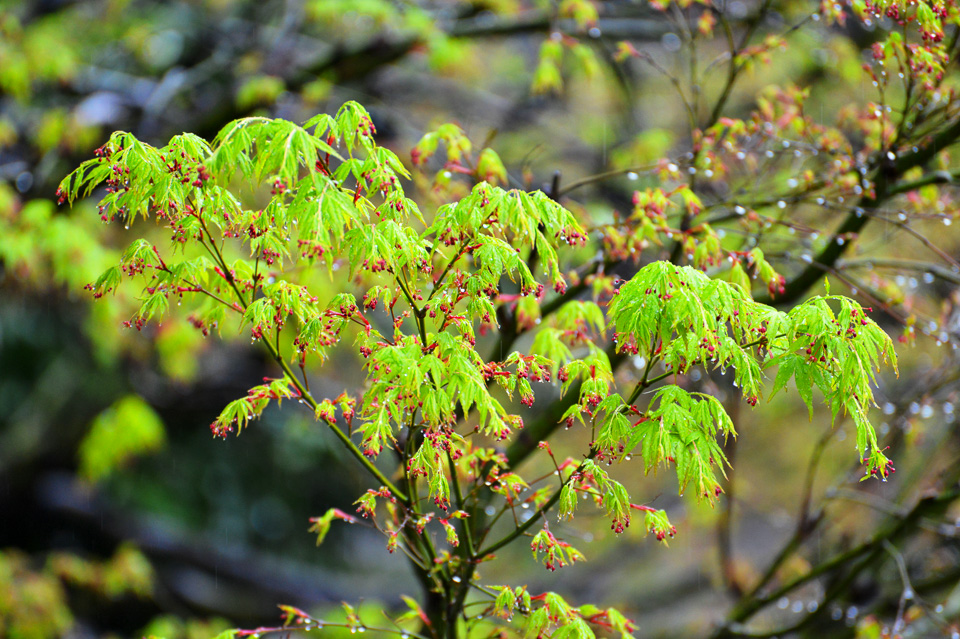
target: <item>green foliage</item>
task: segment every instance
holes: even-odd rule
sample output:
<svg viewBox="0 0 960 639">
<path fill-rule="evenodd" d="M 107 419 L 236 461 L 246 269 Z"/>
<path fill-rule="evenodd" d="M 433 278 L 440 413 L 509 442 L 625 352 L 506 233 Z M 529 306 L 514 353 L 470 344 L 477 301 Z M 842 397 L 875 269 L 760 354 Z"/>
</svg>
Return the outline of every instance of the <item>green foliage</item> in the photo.
<svg viewBox="0 0 960 639">
<path fill-rule="evenodd" d="M 46 571 L 38 573 L 31 570 L 28 557 L 16 551 L 2 551 L 0 555 L 0 632 L 12 639 L 44 639 L 48 637 L 61 636 L 73 625 L 73 616 L 67 604 L 66 595 L 62 583 L 53 575 Z"/>
<path fill-rule="evenodd" d="M 81 476 L 90 481 L 100 481 L 136 457 L 157 451 L 164 446 L 166 437 L 163 423 L 151 407 L 138 396 L 128 394 L 96 417 L 80 445 L 79 452 Z"/>
<path fill-rule="evenodd" d="M 618 534 L 628 528 L 634 511 L 644 513 L 644 528 L 661 541 L 677 533 L 664 511 L 634 503 L 626 486 L 600 464 L 641 455 L 645 471 L 674 465 L 681 494 L 688 487 L 712 503 L 719 497 L 727 460 L 719 438 L 735 434 L 734 424 L 718 399 L 667 382 L 693 370 L 729 371 L 749 405 L 756 404 L 765 384 L 764 369 L 777 366 L 774 394 L 792 377 L 808 405 L 815 384 L 833 413 L 853 416 L 867 473 L 885 477 L 890 469 L 867 415 L 877 368 L 895 358 L 890 341 L 855 301 L 837 296 L 813 298 L 785 312 L 754 300 L 739 260 L 731 283 L 705 273 L 724 255 L 720 238 L 707 224 L 686 244 L 696 268 L 654 260 L 605 298 L 603 285 L 593 299 L 572 299 L 561 263 L 588 240 L 586 227 L 575 214 L 539 191 L 504 190 L 505 170 L 493 150 L 482 150 L 471 190 L 425 214 L 405 193 L 402 181 L 411 176 L 394 153 L 376 144 L 372 119 L 359 103 L 345 103 L 334 116 L 320 114 L 303 125 L 255 116 L 227 124 L 210 143 L 184 133 L 158 149 L 120 132 L 60 184 L 63 197 L 71 202 L 107 184 L 99 205 L 103 220 L 132 224 L 137 216 L 152 217 L 172 233 L 170 249 L 137 239 L 90 287 L 98 297 L 140 281 L 141 299 L 130 323 L 139 329 L 185 305 L 196 328 L 250 332 L 284 372 L 228 404 L 210 428 L 216 436 L 242 431 L 274 400 L 295 399 L 309 407 L 378 483 L 356 501 L 359 518 L 333 508 L 311 522 L 320 544 L 335 521 L 372 522 L 383 532 L 389 552 L 402 548 L 426 583 L 443 583 L 462 600 L 470 584 L 479 585 L 474 566 L 558 507 L 561 518 L 574 516 L 579 494 L 591 498 Z M 590 427 L 593 441 L 581 460 L 555 464 L 560 485 L 530 485 L 493 446 L 500 441 L 521 442 L 522 417 L 515 406 L 535 403 L 535 385 L 556 381 L 568 398 L 560 423 Z M 617 611 L 571 606 L 553 592 L 535 596 L 498 586 L 494 612 L 520 611 L 519 631 L 528 637 L 593 639 L 597 625 L 625 636 L 633 627 Z M 362 397 L 315 398 L 305 376 L 307 359 L 322 364 L 334 348 L 349 348 L 362 359 L 366 382 Z M 529 355 L 514 349 L 485 359 L 477 350 L 477 332 L 495 330 L 515 305 L 518 330 L 533 332 Z M 423 164 L 443 143 L 448 169 L 469 162 L 472 145 L 459 127 L 445 124 L 419 141 L 414 161 Z M 635 215 L 647 221 L 651 241 L 673 196 L 687 212 L 704 205 L 689 187 L 649 192 L 638 198 Z M 583 559 L 582 553 L 544 527 L 532 536 L 532 551 L 551 571 Z M 644 372 L 627 398 L 617 392 L 610 356 L 601 346 L 612 327 L 617 353 L 641 359 Z M 495 542 L 483 544 L 492 527 L 481 513 L 496 500 L 503 510 L 532 505 L 535 515 Z M 333 281 L 343 266 L 355 291 L 322 296 L 312 269 L 320 263 Z M 748 267 L 773 290 L 783 281 L 757 248 L 741 255 Z M 396 472 L 385 474 L 376 464 L 389 448 L 402 462 Z M 544 277 L 559 300 L 543 323 Z M 101 437 L 98 427 L 87 448 L 101 450 L 120 436 Z M 427 628 L 441 623 L 442 609 L 429 609 L 420 615 Z M 121 461 L 129 448 L 113 448 L 124 454 L 91 465 L 101 470 Z M 246 190 L 262 197 L 259 208 L 248 207 Z M 654 391 L 646 406 L 636 404 L 646 389 Z M 348 611 L 348 627 L 360 627 L 360 619 Z"/>
<path fill-rule="evenodd" d="M 63 46 L 63 34 L 59 32 L 54 24 L 33 25 L 33 28 L 25 29 L 19 20 L 11 13 L 4 11 L 0 16 L 0 88 L 5 93 L 19 100 L 24 101 L 31 96 L 34 81 L 63 81 L 73 76 L 78 65 L 74 47 Z"/>
<path fill-rule="evenodd" d="M 152 595 L 155 578 L 151 564 L 141 552 L 127 544 L 120 546 L 109 561 L 101 562 L 88 561 L 70 553 L 53 553 L 48 559 L 48 568 L 50 572 L 60 578 L 64 583 L 94 591 L 110 599 L 117 599 L 128 594 L 142 598 Z"/>
<path fill-rule="evenodd" d="M 236 101 L 239 108 L 246 109 L 255 106 L 268 105 L 274 102 L 285 89 L 283 79 L 273 76 L 255 76 L 248 79 L 238 90 Z"/>
<path fill-rule="evenodd" d="M 645 421 L 639 424 L 630 435 L 626 445 L 630 451 L 640 447 L 647 472 L 671 460 L 676 466 L 681 495 L 689 482 L 694 481 L 697 494 L 709 498 L 713 495 L 719 496 L 721 489 L 712 469 L 715 464 L 722 472 L 727 460 L 716 438 L 718 433 L 735 435 L 733 424 L 720 403 L 711 396 L 697 393 L 692 394 L 672 385 L 661 388 L 654 396 L 658 407 L 647 412 Z"/>
<path fill-rule="evenodd" d="M 773 393 L 783 388 L 793 376 L 800 394 L 812 412 L 812 385 L 821 390 L 834 418 L 842 411 L 854 418 L 861 461 L 867 459 L 867 474 L 886 476 L 889 461 L 882 453 L 866 411 L 873 401 L 874 374 L 884 362 L 897 363 L 891 340 L 854 300 L 836 296 L 810 299 L 785 314 L 751 299 L 742 287 L 711 279 L 695 269 L 656 262 L 645 267 L 619 290 L 610 310 L 620 339 L 617 346 L 641 355 L 649 362 L 659 361 L 674 375 L 686 372 L 693 365 L 722 370 L 733 368 L 735 386 L 740 387 L 748 402 L 754 405 L 762 394 L 762 367 L 779 366 Z M 667 386 L 656 395 L 660 408 L 645 415 L 652 422 L 637 429 L 625 445 L 629 451 L 642 442 L 647 470 L 667 459 L 676 460 L 682 488 L 695 477 L 700 495 L 720 490 L 708 467 L 726 460 L 714 441 L 717 431 L 732 433 L 732 426 L 718 402 L 704 395 L 695 399 L 684 391 Z M 617 413 L 610 411 L 599 442 L 612 448 L 629 430 Z M 705 426 L 705 439 L 714 445 L 701 449 L 700 429 Z M 657 421 L 670 424 L 665 431 Z M 840 306 L 835 314 L 830 301 Z"/>
<path fill-rule="evenodd" d="M 162 615 L 151 620 L 149 624 L 140 631 L 139 636 L 150 638 L 175 639 L 208 639 L 215 637 L 233 638 L 237 631 L 229 629 L 229 624 L 226 620 L 216 618 L 209 620 L 190 620 L 185 622 L 175 615 Z"/>
<path fill-rule="evenodd" d="M 51 553 L 42 569 L 36 570 L 26 555 L 14 550 L 0 552 L 0 634 L 11 639 L 51 639 L 69 634 L 74 629 L 74 618 L 68 605 L 67 588 L 108 600 L 117 600 L 124 596 L 147 597 L 153 592 L 154 574 L 149 561 L 135 547 L 125 544 L 119 547 L 112 557 L 104 561 L 89 560 L 67 552 Z"/>
</svg>

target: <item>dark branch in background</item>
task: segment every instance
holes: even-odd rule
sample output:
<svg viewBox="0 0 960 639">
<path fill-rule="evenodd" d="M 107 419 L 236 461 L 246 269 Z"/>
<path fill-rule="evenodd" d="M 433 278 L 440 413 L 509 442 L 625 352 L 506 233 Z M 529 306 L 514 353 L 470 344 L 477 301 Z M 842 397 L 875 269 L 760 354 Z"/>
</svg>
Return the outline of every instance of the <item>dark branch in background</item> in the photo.
<svg viewBox="0 0 960 639">
<path fill-rule="evenodd" d="M 893 181 L 910 169 L 925 166 L 936 154 L 950 146 L 960 138 L 960 120 L 956 120 L 938 133 L 916 152 L 909 152 L 888 163 L 880 159 L 880 167 L 874 170 L 874 181 L 875 195 L 863 194 L 857 208 L 873 209 L 892 196 L 915 187 L 916 182 L 900 185 Z M 798 274 L 787 281 L 784 293 L 772 299 L 767 296 L 758 296 L 756 300 L 764 303 L 782 305 L 792 303 L 801 297 L 823 276 L 824 268 L 832 268 L 853 242 L 840 240 L 860 233 L 870 220 L 870 216 L 859 214 L 855 211 L 849 214 L 843 222 L 834 232 L 823 250 L 813 258 L 811 263 Z M 945 175 L 939 178 L 946 180 Z"/>
<path fill-rule="evenodd" d="M 188 57 L 176 61 L 176 68 L 160 70 L 155 77 L 129 76 L 91 67 L 75 81 L 71 90 L 78 98 L 103 90 L 116 95 L 128 113 L 127 117 L 108 123 L 111 128 L 133 131 L 148 138 L 164 139 L 186 128 L 206 139 L 212 138 L 226 122 L 250 114 L 258 105 L 240 108 L 234 98 L 236 77 L 232 65 L 234 60 L 253 51 L 264 50 L 263 40 L 272 32 L 273 48 L 267 47 L 268 58 L 260 71 L 281 77 L 288 91 L 296 92 L 319 77 L 329 77 L 339 84 L 356 82 L 404 58 L 423 43 L 418 36 L 379 34 L 360 44 L 329 43 L 311 38 L 295 31 L 298 19 L 285 20 L 282 26 L 262 26 L 254 20 L 231 19 L 229 29 L 213 21 L 203 22 L 200 16 L 194 16 L 200 24 L 189 29 L 186 39 L 192 48 Z M 439 27 L 450 37 L 470 39 L 548 32 L 552 25 L 548 12 L 534 11 L 503 17 L 490 14 L 467 15 L 462 12 L 448 21 L 440 20 Z M 602 18 L 590 34 L 602 40 L 657 41 L 667 30 L 653 10 L 612 11 L 610 18 Z M 203 94 L 202 104 L 191 104 L 188 116 L 193 123 L 185 125 L 182 117 L 173 116 L 164 122 L 157 120 L 176 99 L 192 93 Z M 60 173 L 38 177 L 25 195 L 29 197 L 51 198 Z M 93 149 L 77 149 L 61 158 L 66 165 L 73 166 L 90 155 Z M 302 60 L 310 58 L 309 47 L 316 47 L 315 59 L 298 65 L 289 50 L 291 40 L 297 41 L 300 49 L 296 57 Z M 19 159 L 32 169 L 42 160 L 35 151 L 25 149 Z M 572 20 L 561 20 L 556 23 L 561 32 L 583 35 Z M 132 89 L 151 83 L 151 95 L 146 101 L 133 95 Z M 60 5 L 39 3 L 48 11 L 61 10 Z M 261 4 L 250 2 L 250 11 L 264 8 Z"/>
<path fill-rule="evenodd" d="M 851 549 L 836 555 L 812 568 L 805 574 L 795 578 L 777 589 L 748 601 L 732 613 L 726 625 L 720 628 L 714 636 L 718 639 L 741 636 L 762 637 L 781 635 L 799 631 L 823 616 L 828 610 L 827 604 L 846 592 L 860 573 L 880 561 L 885 551 L 884 545 L 900 539 L 914 527 L 923 518 L 943 515 L 946 510 L 960 495 L 960 489 L 954 488 L 939 494 L 921 498 L 905 516 L 896 516 L 884 526 L 869 540 Z M 833 582 L 816 610 L 794 625 L 768 633 L 749 633 L 740 625 L 758 611 L 811 580 L 845 568 L 849 568 L 845 575 Z M 955 484 L 960 473 L 958 469 L 949 480 L 945 479 L 946 485 Z"/>
<path fill-rule="evenodd" d="M 836 431 L 835 427 L 829 427 L 815 445 L 809 460 L 800 501 L 800 506 L 794 531 L 771 561 L 755 584 L 740 598 L 723 626 L 717 630 L 717 637 L 728 636 L 753 636 L 739 634 L 745 632 L 740 626 L 770 603 L 791 592 L 809 581 L 810 574 L 793 580 L 788 589 L 784 584 L 776 589 L 777 597 L 771 596 L 769 586 L 780 570 L 803 546 L 804 542 L 826 522 L 825 503 L 814 506 L 812 498 L 814 481 L 821 457 Z M 891 421 L 895 424 L 906 417 L 909 405 L 934 395 L 960 378 L 960 372 L 953 370 L 948 374 L 940 370 L 931 373 L 914 383 L 912 391 L 900 395 L 899 406 Z M 954 464 L 946 477 L 940 477 L 938 483 L 942 486 L 953 486 L 960 477 L 960 465 Z M 884 442 L 884 446 L 899 448 L 902 444 L 902 430 L 894 427 Z M 910 515 L 911 509 L 895 507 L 885 510 L 894 520 L 903 520 Z M 919 477 L 901 478 L 903 486 L 907 489 L 918 486 Z M 837 562 L 821 572 L 826 573 L 843 569 L 843 562 Z M 861 566 L 861 570 L 872 567 L 876 573 L 882 566 L 882 562 Z M 859 466 L 849 473 L 848 478 L 852 482 L 860 471 Z M 830 600 L 825 600 L 818 606 L 821 613 Z M 855 561 L 859 555 L 850 555 L 845 558 L 849 561 Z M 878 537 L 874 539 L 882 544 L 887 539 Z M 846 593 L 836 592 L 834 600 Z M 911 498 L 905 494 L 902 498 L 906 502 Z M 788 629 L 780 629 L 781 634 Z M 910 531 L 905 527 L 904 534 Z M 865 544 L 860 550 L 866 550 Z"/>
<path fill-rule="evenodd" d="M 847 269 L 862 268 L 866 269 L 883 268 L 921 272 L 927 272 L 943 280 L 960 286 L 960 273 L 937 264 L 916 260 L 892 258 L 864 258 L 853 260 L 841 260 L 837 262 L 836 270 L 841 271 Z"/>
<path fill-rule="evenodd" d="M 527 11 L 511 17 L 501 17 L 490 14 L 483 14 L 475 17 L 459 20 L 445 30 L 450 36 L 470 38 L 504 36 L 546 32 L 554 23 L 561 32 L 573 35 L 582 33 L 573 20 L 561 20 L 553 23 L 549 14 L 542 11 Z M 597 30 L 589 32 L 591 37 L 613 40 L 626 40 L 657 41 L 668 30 L 662 20 L 653 19 L 636 16 L 632 17 L 625 16 L 613 18 L 600 18 L 595 26 Z M 645 11 L 646 15 L 652 15 L 653 11 Z"/>
<path fill-rule="evenodd" d="M 275 601 L 281 601 L 297 605 L 314 605 L 319 602 L 335 603 L 345 598 L 371 594 L 370 590 L 343 575 L 321 569 L 281 563 L 266 556 L 248 552 L 238 557 L 230 546 L 225 547 L 172 528 L 148 516 L 133 516 L 121 513 L 101 496 L 92 496 L 67 475 L 47 474 L 38 484 L 39 506 L 56 519 L 62 519 L 73 524 L 80 535 L 109 546 L 130 539 L 149 557 L 159 572 L 160 590 L 157 597 L 175 598 L 180 606 L 256 623 L 275 614 Z M 382 583 L 383 588 L 373 596 L 398 604 L 396 590 Z M 199 582 L 218 582 L 220 593 L 199 587 Z M 337 585 L 333 590 L 324 585 Z"/>
</svg>

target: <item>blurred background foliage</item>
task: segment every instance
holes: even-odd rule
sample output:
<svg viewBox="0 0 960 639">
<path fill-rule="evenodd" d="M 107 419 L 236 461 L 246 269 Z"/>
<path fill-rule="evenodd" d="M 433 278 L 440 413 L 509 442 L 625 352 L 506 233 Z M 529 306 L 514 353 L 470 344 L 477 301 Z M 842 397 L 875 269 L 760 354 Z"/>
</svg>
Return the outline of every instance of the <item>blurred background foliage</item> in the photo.
<svg viewBox="0 0 960 639">
<path fill-rule="evenodd" d="M 367 485 L 328 434 L 293 403 L 271 410 L 241 437 L 213 441 L 207 427 L 226 403 L 275 370 L 241 335 L 203 336 L 176 312 L 139 332 L 121 328 L 135 304 L 123 291 L 93 303 L 84 291 L 132 239 L 132 230 L 104 226 L 92 206 L 56 207 L 55 184 L 118 128 L 157 144 L 184 130 L 209 138 L 233 117 L 262 113 L 301 121 L 355 98 L 372 111 L 380 142 L 405 157 L 425 132 L 455 120 L 476 148 L 496 149 L 512 186 L 547 189 L 588 219 L 602 223 L 631 208 L 632 193 L 676 178 L 692 147 L 690 119 L 701 120 L 724 90 L 726 39 L 702 18 L 712 11 L 680 2 L 664 11 L 644 1 L 530 0 L 175 0 L 3 1 L 0 9 L 0 637 L 211 637 L 225 628 L 275 623 L 278 603 L 298 605 L 335 620 L 339 601 L 365 601 L 360 614 L 376 623 L 380 606 L 403 607 L 399 593 L 417 591 L 401 560 L 388 555 L 379 536 L 357 527 L 335 527 L 321 550 L 306 531 L 308 518 L 335 506 L 346 510 Z M 572 599 L 617 605 L 638 623 L 637 636 L 710 636 L 778 555 L 774 579 L 781 584 L 868 540 L 885 525 L 907 522 L 856 571 L 842 569 L 777 598 L 754 619 L 759 632 L 793 624 L 813 613 L 835 583 L 846 584 L 803 631 L 822 636 L 875 636 L 902 620 L 906 632 L 927 636 L 953 632 L 960 617 L 960 507 L 948 502 L 934 512 L 916 510 L 917 498 L 958 480 L 957 285 L 960 280 L 953 191 L 931 186 L 887 205 L 830 273 L 836 291 L 860 297 L 891 332 L 905 334 L 900 377 L 880 379 L 881 430 L 899 470 L 891 481 L 859 483 L 849 426 L 818 411 L 809 424 L 802 403 L 792 399 L 741 411 L 728 380 L 693 373 L 689 382 L 727 401 L 741 438 L 727 450 L 734 464 L 721 508 L 676 499 L 672 476 L 630 477 L 631 490 L 669 511 L 682 533 L 665 549 L 632 528 L 617 540 L 598 520 L 558 526 L 591 557 L 551 580 L 520 545 L 486 570 L 492 580 L 559 590 Z M 806 91 L 803 114 L 835 130 L 839 158 L 870 151 L 871 124 L 861 112 L 877 108 L 878 93 L 860 67 L 892 24 L 819 20 L 820 4 L 797 0 L 726 0 L 717 6 L 755 47 L 722 112 L 744 118 L 753 110 L 788 116 L 795 96 Z M 851 210 L 841 197 L 806 196 L 797 184 L 818 178 L 822 159 L 807 148 L 791 148 L 787 130 L 747 150 L 756 162 L 717 175 L 702 165 L 698 194 L 716 213 L 721 237 L 754 238 L 783 273 L 795 273 L 831 239 L 827 230 Z M 470 188 L 443 165 L 452 154 L 441 150 L 413 179 L 424 210 Z M 360 367 L 345 355 L 310 373 L 315 388 L 361 389 Z M 585 434 L 573 429 L 553 448 L 561 455 L 581 449 Z M 935 159 L 939 169 L 955 169 L 948 151 Z M 943 97 L 958 83 L 955 71 L 941 86 Z M 643 260 L 669 256 L 653 245 Z"/>
</svg>

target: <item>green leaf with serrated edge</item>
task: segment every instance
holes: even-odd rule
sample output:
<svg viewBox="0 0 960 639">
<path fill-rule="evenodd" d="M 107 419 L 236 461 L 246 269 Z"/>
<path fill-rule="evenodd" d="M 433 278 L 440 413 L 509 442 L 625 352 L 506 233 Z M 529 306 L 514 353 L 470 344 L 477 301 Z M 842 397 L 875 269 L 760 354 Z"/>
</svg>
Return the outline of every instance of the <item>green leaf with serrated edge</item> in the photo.
<svg viewBox="0 0 960 639">
<path fill-rule="evenodd" d="M 572 518 L 578 499 L 578 495 L 570 483 L 566 483 L 561 490 L 558 505 L 559 510 L 558 519 L 568 519 Z"/>
<path fill-rule="evenodd" d="M 525 618 L 525 623 L 523 629 L 523 635 L 524 639 L 536 639 L 542 635 L 550 623 L 550 614 L 546 607 L 541 607 Z"/>
</svg>

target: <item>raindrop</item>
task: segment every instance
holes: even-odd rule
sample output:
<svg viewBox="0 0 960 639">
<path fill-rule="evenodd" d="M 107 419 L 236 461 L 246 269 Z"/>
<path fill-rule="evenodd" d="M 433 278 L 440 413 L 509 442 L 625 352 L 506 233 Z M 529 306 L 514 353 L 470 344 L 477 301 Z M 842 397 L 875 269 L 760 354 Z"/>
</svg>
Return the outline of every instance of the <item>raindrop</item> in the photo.
<svg viewBox="0 0 960 639">
<path fill-rule="evenodd" d="M 451 580 L 455 583 L 461 583 L 462 579 L 460 576 L 453 576 Z"/>
<path fill-rule="evenodd" d="M 777 605 L 777 607 L 781 609 L 786 609 L 789 605 L 790 603 L 788 598 L 786 597 L 782 597 L 778 600 Z"/>
<path fill-rule="evenodd" d="M 627 178 L 632 181 L 634 181 L 638 179 L 638 174 L 632 171 L 627 173 Z"/>
<path fill-rule="evenodd" d="M 663 34 L 661 39 L 661 43 L 664 48 L 665 49 L 670 52 L 676 52 L 681 48 L 682 42 L 677 34 L 670 32 Z"/>
<path fill-rule="evenodd" d="M 774 154 L 772 150 L 769 150 L 765 151 L 765 155 L 767 158 L 771 158 L 775 155 Z"/>
<path fill-rule="evenodd" d="M 595 39 L 600 37 L 601 35 L 601 30 L 597 27 L 593 27 L 588 30 L 588 34 L 590 37 Z"/>
<path fill-rule="evenodd" d="M 794 178 L 791 178 L 787 180 L 787 184 L 789 188 L 794 188 L 798 186 L 798 180 Z"/>
<path fill-rule="evenodd" d="M 803 611 L 804 609 L 804 605 L 802 601 L 797 601 L 793 603 L 791 610 L 795 613 L 799 613 Z"/>
<path fill-rule="evenodd" d="M 489 505 L 485 507 L 484 511 L 487 516 L 492 516 L 495 514 L 496 510 L 492 505 Z"/>
<path fill-rule="evenodd" d="M 809 603 L 808 601 L 806 608 L 807 612 L 813 613 L 814 612 L 818 609 L 819 605 L 817 601 L 810 601 Z"/>
<path fill-rule="evenodd" d="M 15 182 L 15 186 L 20 193 L 24 193 L 30 189 L 33 184 L 34 180 L 33 174 L 27 171 L 25 171 L 16 176 Z"/>
<path fill-rule="evenodd" d="M 746 213 L 746 209 L 742 206 L 739 205 L 735 206 L 734 211 L 739 215 L 743 215 Z"/>
<path fill-rule="evenodd" d="M 678 171 L 679 167 L 675 164 L 674 163 L 670 163 L 667 167 L 670 172 L 674 172 Z"/>
<path fill-rule="evenodd" d="M 890 402 L 886 402 L 883 407 L 883 411 L 885 415 L 892 415 L 895 410 L 895 405 Z"/>
<path fill-rule="evenodd" d="M 783 209 L 786 207 L 786 202 L 783 200 L 779 200 L 777 203 L 778 208 Z"/>
</svg>

